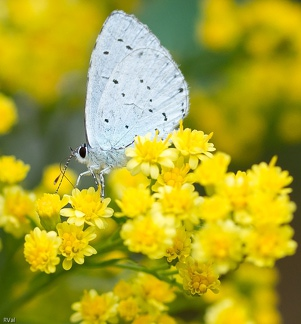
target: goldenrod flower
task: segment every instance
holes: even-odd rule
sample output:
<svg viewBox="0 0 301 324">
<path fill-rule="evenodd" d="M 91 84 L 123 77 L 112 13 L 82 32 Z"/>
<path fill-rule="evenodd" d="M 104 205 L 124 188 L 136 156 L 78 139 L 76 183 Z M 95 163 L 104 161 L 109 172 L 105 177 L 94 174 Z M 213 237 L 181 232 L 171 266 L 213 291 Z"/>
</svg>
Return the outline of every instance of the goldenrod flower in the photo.
<svg viewBox="0 0 301 324">
<path fill-rule="evenodd" d="M 183 287 L 186 291 L 188 293 L 192 295 L 201 295 L 207 292 L 207 290 L 211 290 L 212 292 L 217 293 L 219 289 L 220 283 L 217 276 L 214 272 L 212 266 L 209 264 L 200 264 L 190 256 L 183 262 L 178 262 L 176 266 L 178 270 L 180 275 L 183 279 Z"/>
<path fill-rule="evenodd" d="M 179 262 L 183 260 L 190 255 L 191 247 L 191 234 L 186 231 L 184 227 L 181 227 L 177 229 L 176 234 L 173 239 L 173 245 L 169 247 L 166 249 L 166 253 L 167 261 L 170 262 L 178 258 Z"/>
<path fill-rule="evenodd" d="M 191 169 L 195 170 L 199 162 L 199 160 L 203 160 L 207 157 L 212 157 L 212 153 L 215 149 L 213 143 L 209 143 L 209 141 L 213 135 L 213 132 L 207 135 L 202 131 L 192 130 L 188 128 L 183 129 L 183 125 L 184 124 L 180 123 L 180 128 L 172 134 L 171 138 L 174 145 L 180 152 L 184 157 L 188 158 L 188 162 Z"/>
<path fill-rule="evenodd" d="M 41 225 L 48 231 L 51 230 L 56 230 L 56 225 L 61 221 L 60 216 L 60 212 L 61 208 L 65 206 L 68 202 L 68 198 L 67 197 L 63 197 L 61 201 L 59 194 L 52 194 L 44 193 L 44 195 L 36 201 L 36 210 L 39 216 Z"/>
<path fill-rule="evenodd" d="M 133 291 L 132 286 L 131 284 L 123 280 L 121 280 L 115 285 L 114 290 L 114 294 L 120 298 L 118 299 L 126 299 L 133 295 Z"/>
<path fill-rule="evenodd" d="M 3 191 L 3 196 L 0 195 L 0 227 L 3 227 L 5 231 L 15 236 L 16 237 L 20 237 L 25 234 L 29 232 L 31 228 L 30 221 L 38 222 L 37 216 L 35 212 L 35 196 L 33 193 L 29 193 L 25 191 L 19 186 L 13 186 L 11 187 L 5 187 Z"/>
<path fill-rule="evenodd" d="M 242 216 L 238 213 L 234 216 L 236 221 L 242 224 L 247 224 L 260 225 L 269 223 L 279 225 L 289 223 L 293 218 L 293 214 L 296 210 L 296 206 L 294 202 L 290 201 L 289 196 L 285 195 L 279 195 L 273 198 L 269 193 L 260 191 L 256 192 L 249 196 L 248 201 L 248 213 Z"/>
<path fill-rule="evenodd" d="M 207 196 L 203 198 L 203 200 L 200 205 L 200 211 L 199 209 L 200 214 L 199 217 L 203 220 L 207 222 L 216 222 L 220 220 L 224 220 L 228 218 L 231 211 L 231 206 L 230 202 L 227 198 L 220 195 L 214 195 L 207 197 Z"/>
<path fill-rule="evenodd" d="M 183 158 L 179 158 L 176 162 L 174 167 L 172 168 L 165 168 L 163 167 L 161 172 L 157 179 L 156 185 L 152 186 L 152 190 L 157 191 L 158 187 L 167 185 L 168 186 L 180 188 L 184 183 L 188 182 L 188 173 L 190 170 L 189 164 L 184 162 Z"/>
<path fill-rule="evenodd" d="M 127 166 L 128 170 L 134 175 L 140 172 L 147 176 L 149 176 L 154 179 L 157 179 L 159 174 L 159 166 L 172 168 L 174 165 L 173 161 L 174 161 L 178 158 L 177 150 L 173 148 L 168 148 L 170 145 L 168 136 L 165 140 L 158 138 L 158 132 L 156 132 L 155 137 L 151 140 L 151 132 L 144 136 L 136 136 L 135 141 L 134 147 L 126 148 L 126 156 L 132 158 L 128 161 Z"/>
<path fill-rule="evenodd" d="M 0 93 L 0 117 L 1 115 L 0 122 L 0 135 L 9 132 L 12 126 L 16 123 L 18 118 L 17 114 L 17 110 L 15 105 L 13 101 L 9 98 Z"/>
<path fill-rule="evenodd" d="M 72 195 L 65 195 L 69 198 L 69 202 L 73 208 L 63 208 L 60 212 L 62 216 L 68 217 L 67 223 L 74 224 L 77 226 L 81 226 L 85 223 L 92 226 L 96 226 L 100 229 L 104 229 L 106 226 L 106 222 L 105 218 L 110 218 L 113 214 L 113 209 L 107 207 L 111 200 L 110 198 L 100 199 L 100 195 L 99 190 L 95 191 L 94 187 L 87 189 L 80 190 L 76 188 L 72 190 Z"/>
<path fill-rule="evenodd" d="M 144 188 L 144 185 L 139 187 L 130 187 L 124 190 L 121 200 L 116 200 L 117 205 L 121 208 L 121 212 L 115 213 L 116 216 L 126 216 L 130 218 L 135 217 L 139 215 L 144 215 L 151 207 L 154 200 L 150 193 L 150 191 L 148 188 Z"/>
<path fill-rule="evenodd" d="M 128 171 L 126 167 L 122 168 L 117 168 L 112 170 L 109 174 L 107 180 L 107 182 L 113 192 L 113 196 L 114 195 L 119 199 L 121 198 L 124 191 L 125 190 L 130 187 L 140 187 L 142 186 L 146 188 L 150 183 L 150 179 L 149 179 L 144 175 L 141 173 L 136 174 L 138 175 L 133 175 Z"/>
<path fill-rule="evenodd" d="M 221 152 L 217 152 L 212 158 L 208 158 L 203 160 L 201 164 L 195 169 L 194 173 L 190 175 L 189 179 L 199 183 L 204 186 L 212 186 L 222 182 L 226 174 L 228 166 L 230 162 L 230 156 L 226 154 Z"/>
<path fill-rule="evenodd" d="M 0 182 L 10 184 L 14 184 L 20 182 L 25 179 L 30 168 L 30 166 L 26 164 L 25 165 L 23 161 L 15 159 L 15 156 L 4 156 L 0 157 Z"/>
<path fill-rule="evenodd" d="M 130 251 L 147 255 L 150 259 L 157 259 L 162 258 L 165 254 L 166 248 L 172 245 L 172 240 L 175 233 L 175 225 L 173 217 L 164 217 L 159 213 L 154 214 L 148 214 L 145 216 L 137 216 L 132 220 L 128 220 L 123 225 L 120 233 L 121 237 L 124 241 L 124 243 Z"/>
<path fill-rule="evenodd" d="M 238 171 L 236 174 L 232 173 L 227 173 L 222 182 L 219 182 L 216 186 L 216 190 L 215 188 L 217 194 L 222 196 L 229 200 L 234 211 L 238 211 L 247 207 L 248 200 L 251 190 L 246 173 L 247 172 Z"/>
<path fill-rule="evenodd" d="M 31 265 L 30 269 L 35 272 L 39 270 L 48 274 L 56 272 L 56 265 L 58 265 L 60 261 L 59 257 L 57 255 L 59 246 L 61 243 L 61 238 L 57 237 L 57 233 L 53 231 L 47 232 L 44 230 L 41 231 L 37 226 L 35 229 L 25 236 L 24 253 L 26 261 Z"/>
<path fill-rule="evenodd" d="M 231 319 L 231 323 L 240 324 L 255 324 L 251 317 L 251 309 L 249 305 L 249 309 L 247 303 L 240 299 L 236 300 L 230 297 L 225 299 L 224 299 L 217 303 L 212 306 L 208 307 L 206 312 L 205 317 L 206 324 L 218 324 L 229 323 L 229 319 Z"/>
<path fill-rule="evenodd" d="M 140 311 L 137 300 L 132 297 L 130 297 L 126 299 L 120 301 L 118 307 L 118 313 L 119 315 L 124 321 L 128 322 L 133 321 L 139 312 Z"/>
<path fill-rule="evenodd" d="M 229 219 L 227 221 L 214 223 L 206 223 L 199 232 L 198 230 L 193 237 L 192 250 L 192 256 L 201 263 L 205 263 L 214 260 L 213 267 L 220 275 L 228 272 L 228 271 L 236 268 L 239 263 L 243 260 L 244 254 L 242 235 L 241 236 L 242 229 Z"/>
<path fill-rule="evenodd" d="M 80 321 L 87 324 L 94 324 L 117 323 L 118 297 L 111 292 L 105 293 L 99 296 L 95 289 L 92 289 L 88 291 L 84 291 L 84 294 L 80 302 L 76 302 L 71 305 L 72 309 L 76 312 L 71 316 L 70 320 L 74 323 Z"/>
<path fill-rule="evenodd" d="M 133 284 L 136 293 L 140 297 L 143 304 L 142 309 L 147 309 L 150 314 L 154 314 L 163 311 L 167 309 L 166 303 L 170 303 L 174 300 L 176 296 L 174 292 L 174 288 L 167 283 L 158 279 L 151 275 L 143 273 L 139 273 L 135 279 Z"/>
<path fill-rule="evenodd" d="M 274 265 L 275 261 L 287 255 L 291 255 L 295 253 L 297 247 L 297 243 L 292 239 L 294 232 L 292 228 L 287 225 L 283 226 L 279 226 L 271 224 L 264 224 L 266 225 L 259 226 L 254 229 L 251 229 L 246 233 L 244 238 L 245 242 L 245 252 L 247 256 L 245 260 L 251 262 L 259 267 L 269 266 L 270 267 Z"/>
<path fill-rule="evenodd" d="M 195 190 L 193 185 L 186 183 L 180 188 L 167 186 L 157 188 L 158 192 L 153 195 L 157 200 L 153 205 L 153 210 L 158 211 L 166 215 L 173 216 L 177 221 L 178 225 L 182 220 L 191 222 L 191 223 L 195 224 L 199 223 L 199 207 L 203 199 Z"/>
<path fill-rule="evenodd" d="M 58 234 L 62 241 L 62 242 L 59 248 L 59 251 L 65 258 L 63 262 L 63 269 L 68 270 L 72 267 L 72 263 L 73 259 L 77 264 L 84 264 L 84 256 L 90 256 L 97 253 L 97 252 L 93 247 L 89 245 L 89 241 L 95 239 L 96 235 L 94 231 L 94 227 L 89 227 L 85 230 L 83 230 L 84 225 L 78 226 L 71 224 L 66 223 L 68 222 L 64 222 L 57 225 Z"/>
<path fill-rule="evenodd" d="M 288 171 L 282 171 L 280 167 L 275 166 L 277 159 L 275 155 L 271 160 L 269 164 L 262 162 L 258 165 L 253 165 L 251 169 L 247 172 L 248 180 L 251 186 L 254 191 L 258 191 L 259 190 L 266 193 L 270 193 L 271 195 L 284 194 L 290 193 L 292 191 L 291 188 L 284 188 L 292 182 L 293 178 L 289 175 Z"/>
</svg>

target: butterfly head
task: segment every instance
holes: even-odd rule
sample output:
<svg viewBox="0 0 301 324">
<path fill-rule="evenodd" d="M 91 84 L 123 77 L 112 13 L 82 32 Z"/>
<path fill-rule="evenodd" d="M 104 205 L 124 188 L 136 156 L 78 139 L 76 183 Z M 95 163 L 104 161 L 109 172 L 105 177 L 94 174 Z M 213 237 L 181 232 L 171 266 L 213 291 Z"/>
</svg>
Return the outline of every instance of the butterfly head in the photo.
<svg viewBox="0 0 301 324">
<path fill-rule="evenodd" d="M 72 150 L 72 154 L 80 163 L 87 164 L 88 156 L 88 148 L 86 143 L 79 146 L 79 147 L 74 150 Z"/>
</svg>

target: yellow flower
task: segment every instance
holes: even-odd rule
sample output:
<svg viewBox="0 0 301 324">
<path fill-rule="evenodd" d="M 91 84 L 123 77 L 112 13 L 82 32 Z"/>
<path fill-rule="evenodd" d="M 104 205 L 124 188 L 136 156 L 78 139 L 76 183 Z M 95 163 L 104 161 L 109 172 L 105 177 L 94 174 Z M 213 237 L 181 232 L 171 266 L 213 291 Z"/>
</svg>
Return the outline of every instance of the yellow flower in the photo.
<svg viewBox="0 0 301 324">
<path fill-rule="evenodd" d="M 90 256 L 97 253 L 95 249 L 89 245 L 89 241 L 93 240 L 97 236 L 94 232 L 94 227 L 89 227 L 85 230 L 83 230 L 84 225 L 78 226 L 71 224 L 66 223 L 68 222 L 64 222 L 57 225 L 58 234 L 62 241 L 62 242 L 59 248 L 60 254 L 62 254 L 65 258 L 63 262 L 63 269 L 68 270 L 72 267 L 72 263 L 73 259 L 77 264 L 84 264 L 84 256 Z"/>
<path fill-rule="evenodd" d="M 52 194 L 44 193 L 44 195 L 36 201 L 36 210 L 39 216 L 41 225 L 47 230 L 56 230 L 56 225 L 61 221 L 60 216 L 60 212 L 61 208 L 65 206 L 68 202 L 68 198 L 64 197 L 60 201 L 60 196 L 57 194 Z"/>
<path fill-rule="evenodd" d="M 202 162 L 190 176 L 194 182 L 197 182 L 204 186 L 216 185 L 223 180 L 226 174 L 228 166 L 230 162 L 230 156 L 222 152 L 218 152 L 212 156 L 214 157 L 203 160 Z"/>
<path fill-rule="evenodd" d="M 248 218 L 244 220 L 240 219 L 235 214 L 235 220 L 243 224 L 248 224 L 259 225 L 267 223 L 280 225 L 282 224 L 289 223 L 293 218 L 293 214 L 296 209 L 295 203 L 291 201 L 287 195 L 280 195 L 273 198 L 271 195 L 265 192 L 256 192 L 249 196 L 248 203 Z"/>
<path fill-rule="evenodd" d="M 259 190 L 273 195 L 280 194 L 286 194 L 291 192 L 291 188 L 284 188 L 292 182 L 293 178 L 289 175 L 288 171 L 282 171 L 280 167 L 275 166 L 277 159 L 275 155 L 271 160 L 269 164 L 263 162 L 258 165 L 253 165 L 251 170 L 249 170 L 247 174 L 249 183 L 253 190 Z"/>
<path fill-rule="evenodd" d="M 132 220 L 128 220 L 123 225 L 120 233 L 121 237 L 124 241 L 124 243 L 130 251 L 147 255 L 150 259 L 158 259 L 163 257 L 166 252 L 166 248 L 172 245 L 172 239 L 175 234 L 174 217 L 163 217 L 159 212 L 154 215 L 138 216 Z"/>
<path fill-rule="evenodd" d="M 72 309 L 77 312 L 71 315 L 70 321 L 74 323 L 80 321 L 81 323 L 94 324 L 117 323 L 117 315 L 118 301 L 118 297 L 111 292 L 106 293 L 99 295 L 93 288 L 89 291 L 85 291 L 83 296 L 80 302 L 76 302 L 72 304 Z"/>
<path fill-rule="evenodd" d="M 231 323 L 240 324 L 253 324 L 255 323 L 250 316 L 251 310 L 249 305 L 241 299 L 239 300 L 235 300 L 229 297 L 220 301 L 220 302 L 213 305 L 208 308 L 206 312 L 205 317 L 206 324 L 218 324 L 229 323 L 229 319 L 231 319 Z"/>
<path fill-rule="evenodd" d="M 35 196 L 33 193 L 29 193 L 25 191 L 19 186 L 5 187 L 3 191 L 3 196 L 0 195 L 0 227 L 3 227 L 6 232 L 10 233 L 16 237 L 20 237 L 25 234 L 29 232 L 31 228 L 30 224 L 30 220 L 38 223 L 37 215 L 35 213 Z"/>
<path fill-rule="evenodd" d="M 182 185 L 188 181 L 188 175 L 187 175 L 190 170 L 190 168 L 188 164 L 184 164 L 183 158 L 179 158 L 176 162 L 174 167 L 172 168 L 162 168 L 162 171 L 158 177 L 156 184 L 152 186 L 152 190 L 157 191 L 158 187 L 167 185 L 168 186 L 180 188 Z"/>
<path fill-rule="evenodd" d="M 184 227 L 181 227 L 177 229 L 176 234 L 173 239 L 173 244 L 170 248 L 169 246 L 166 250 L 166 254 L 167 260 L 169 263 L 178 258 L 180 262 L 190 255 L 191 245 L 190 233 L 186 232 Z"/>
<path fill-rule="evenodd" d="M 133 285 L 136 293 L 139 297 L 144 305 L 142 308 L 147 309 L 150 314 L 154 314 L 166 310 L 167 308 L 165 304 L 171 302 L 175 299 L 176 295 L 175 296 L 174 290 L 167 282 L 162 281 L 151 275 L 143 273 L 139 273 L 135 279 Z"/>
<path fill-rule="evenodd" d="M 74 224 L 79 227 L 85 223 L 92 226 L 96 226 L 100 229 L 104 229 L 106 226 L 106 222 L 105 218 L 110 218 L 113 214 L 113 209 L 107 207 L 111 200 L 110 198 L 100 199 L 100 195 L 99 190 L 95 191 L 95 190 L 92 186 L 88 189 L 80 190 L 76 188 L 72 190 L 72 196 L 67 195 L 65 196 L 69 198 L 69 202 L 73 208 L 63 208 L 60 212 L 62 216 L 68 217 L 67 223 Z"/>
<path fill-rule="evenodd" d="M 164 141 L 158 137 L 158 132 L 156 132 L 155 136 L 152 140 L 150 132 L 145 136 L 137 136 L 135 139 L 135 143 L 134 147 L 130 147 L 125 150 L 127 156 L 131 158 L 128 162 L 127 165 L 128 170 L 134 175 L 138 174 L 140 172 L 147 176 L 149 176 L 154 179 L 157 179 L 159 174 L 159 166 L 172 168 L 174 165 L 173 161 L 174 161 L 178 158 L 177 151 L 173 148 L 168 148 L 170 145 L 168 136 Z"/>
<path fill-rule="evenodd" d="M 188 221 L 194 224 L 199 223 L 199 207 L 203 199 L 194 189 L 193 185 L 186 183 L 180 188 L 166 186 L 158 188 L 158 193 L 155 193 L 154 196 L 157 200 L 153 205 L 153 210 L 158 211 L 166 215 L 172 216 L 176 218 L 177 224 L 183 220 Z"/>
<path fill-rule="evenodd" d="M 114 294 L 120 298 L 118 299 L 126 299 L 133 295 L 133 291 L 132 286 L 131 284 L 123 280 L 121 280 L 115 285 L 114 290 Z"/>
<path fill-rule="evenodd" d="M 121 318 L 126 322 L 133 321 L 139 312 L 140 310 L 136 299 L 130 297 L 127 299 L 122 300 L 119 302 L 118 309 L 118 313 Z"/>
<path fill-rule="evenodd" d="M 229 213 L 231 212 L 231 206 L 230 201 L 226 198 L 222 196 L 218 195 L 214 195 L 209 197 L 204 197 L 204 198 L 200 206 L 200 218 L 208 222 L 216 222 L 220 220 L 224 220 L 229 217 Z"/>
<path fill-rule="evenodd" d="M 275 261 L 285 256 L 294 254 L 297 247 L 297 243 L 291 239 L 294 233 L 293 229 L 287 225 L 283 226 L 279 226 L 271 224 L 267 224 L 260 226 L 258 226 L 252 230 L 249 230 L 245 235 L 245 252 L 247 256 L 245 260 L 251 262 L 260 268 L 266 266 L 270 267 L 274 266 Z"/>
<path fill-rule="evenodd" d="M 57 233 L 53 231 L 47 232 L 44 230 L 41 231 L 37 226 L 35 229 L 25 236 L 24 253 L 26 261 L 31 265 L 30 269 L 34 272 L 39 270 L 48 274 L 56 272 L 56 265 L 58 265 L 60 261 L 59 257 L 57 255 L 59 246 L 61 242 L 61 238 L 57 237 Z"/>
<path fill-rule="evenodd" d="M 176 266 L 178 270 L 180 275 L 183 279 L 183 287 L 186 292 L 192 295 L 202 295 L 209 290 L 217 294 L 219 288 L 220 282 L 217 275 L 215 274 L 211 265 L 209 264 L 200 264 L 190 256 L 185 259 L 185 262 L 178 262 Z"/>
<path fill-rule="evenodd" d="M 228 199 L 231 203 L 232 207 L 235 211 L 246 208 L 248 201 L 248 197 L 251 191 L 246 173 L 239 170 L 236 174 L 232 173 L 227 173 L 223 181 L 219 183 L 216 187 L 216 193 Z"/>
<path fill-rule="evenodd" d="M 18 118 L 17 114 L 17 110 L 15 105 L 13 101 L 7 97 L 0 93 L 0 117 L 1 115 L 0 122 L 0 135 L 9 132 L 12 126 L 16 123 Z"/>
<path fill-rule="evenodd" d="M 118 168 L 111 171 L 108 176 L 107 182 L 111 188 L 110 188 L 113 192 L 115 196 L 116 196 L 120 199 L 122 197 L 123 191 L 130 187 L 138 187 L 142 186 L 146 188 L 150 183 L 150 179 L 149 179 L 144 175 L 142 173 L 138 173 L 138 174 L 134 176 L 124 167 L 125 168 Z"/>
<path fill-rule="evenodd" d="M 207 223 L 202 227 L 200 231 L 196 232 L 193 238 L 192 251 L 192 256 L 200 262 L 207 262 L 212 261 L 214 269 L 220 274 L 226 273 L 230 270 L 235 269 L 239 263 L 243 260 L 244 255 L 243 242 L 241 235 L 242 229 L 236 225 L 233 221 L 227 219 L 227 221 L 215 223 Z"/>
<path fill-rule="evenodd" d="M 175 146 L 180 152 L 183 156 L 188 158 L 188 162 L 191 169 L 195 170 L 200 160 L 206 159 L 204 157 L 213 157 L 211 152 L 215 150 L 213 143 L 209 143 L 209 141 L 213 135 L 213 132 L 208 135 L 204 134 L 204 132 L 190 129 L 189 128 L 183 129 L 183 125 L 181 122 L 179 130 L 175 131 L 172 135 L 171 139 Z"/>
<path fill-rule="evenodd" d="M 141 215 L 145 214 L 150 208 L 154 200 L 150 193 L 150 191 L 148 188 L 144 188 L 144 185 L 136 188 L 132 187 L 124 190 L 121 200 L 116 200 L 117 205 L 121 208 L 121 212 L 114 214 L 117 216 L 126 216 L 132 218 Z"/>
<path fill-rule="evenodd" d="M 23 161 L 17 159 L 13 156 L 2 156 L 0 159 L 0 182 L 6 183 L 9 184 L 14 184 L 18 182 L 20 182 L 25 179 L 30 168 L 30 166 L 26 164 L 25 165 Z"/>
</svg>

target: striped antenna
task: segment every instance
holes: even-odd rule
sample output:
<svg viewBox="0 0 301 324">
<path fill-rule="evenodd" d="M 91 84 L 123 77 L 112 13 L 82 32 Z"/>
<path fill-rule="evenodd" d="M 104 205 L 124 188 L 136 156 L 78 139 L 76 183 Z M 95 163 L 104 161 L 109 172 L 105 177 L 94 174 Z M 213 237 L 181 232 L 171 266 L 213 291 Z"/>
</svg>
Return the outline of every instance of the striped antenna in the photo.
<svg viewBox="0 0 301 324">
<path fill-rule="evenodd" d="M 60 187 L 62 183 L 63 179 L 64 178 L 65 178 L 73 185 L 69 179 L 67 178 L 65 174 L 68 167 L 69 163 L 74 156 L 74 151 L 70 146 L 71 154 L 68 158 L 63 168 L 63 169 L 60 170 L 60 174 L 56 177 L 54 181 L 54 184 L 55 186 L 60 178 L 60 181 L 57 188 L 55 192 L 57 194 Z"/>
</svg>

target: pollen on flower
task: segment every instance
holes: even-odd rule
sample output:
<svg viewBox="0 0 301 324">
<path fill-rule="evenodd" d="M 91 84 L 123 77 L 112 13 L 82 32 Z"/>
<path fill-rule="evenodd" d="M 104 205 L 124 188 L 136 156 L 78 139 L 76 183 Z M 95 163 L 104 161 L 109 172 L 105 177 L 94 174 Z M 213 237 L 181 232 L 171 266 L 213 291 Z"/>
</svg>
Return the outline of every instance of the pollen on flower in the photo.
<svg viewBox="0 0 301 324">
<path fill-rule="evenodd" d="M 84 256 L 90 256 L 98 252 L 92 246 L 88 245 L 91 240 L 95 239 L 96 235 L 94 232 L 94 227 L 89 227 L 85 230 L 83 230 L 84 225 L 78 226 L 71 224 L 66 223 L 68 222 L 58 223 L 57 228 L 60 239 L 61 238 L 62 242 L 59 248 L 59 251 L 65 258 L 63 262 L 63 268 L 68 271 L 72 266 L 73 259 L 77 264 L 84 264 Z"/>
<path fill-rule="evenodd" d="M 100 229 L 104 229 L 106 227 L 107 223 L 105 219 L 111 217 L 113 214 L 113 209 L 108 207 L 107 207 L 111 200 L 110 198 L 100 199 L 100 195 L 99 190 L 95 191 L 95 190 L 92 186 L 88 189 L 80 190 L 76 188 L 72 190 L 72 195 L 66 195 L 68 198 L 72 208 L 63 208 L 60 213 L 63 216 L 68 217 L 67 222 L 71 224 L 75 224 L 77 226 L 81 226 L 86 223 L 91 226 L 96 226 Z"/>
<path fill-rule="evenodd" d="M 30 168 L 30 166 L 26 164 L 25 165 L 23 161 L 15 159 L 15 156 L 2 156 L 0 159 L 0 182 L 10 184 L 14 184 L 20 182 L 25 179 Z"/>
<path fill-rule="evenodd" d="M 75 312 L 70 319 L 73 323 L 81 321 L 81 323 L 116 323 L 117 321 L 118 297 L 111 292 L 105 293 L 99 296 L 95 289 L 89 291 L 85 291 L 81 301 L 72 304 L 72 308 Z"/>
<path fill-rule="evenodd" d="M 61 240 L 54 231 L 47 232 L 44 230 L 41 231 L 37 226 L 35 229 L 25 236 L 24 253 L 25 258 L 27 262 L 31 265 L 30 270 L 34 272 L 39 270 L 48 274 L 56 272 L 56 265 L 58 265 L 60 261 L 59 257 L 57 256 L 59 245 L 61 244 Z"/>
<path fill-rule="evenodd" d="M 175 167 L 173 162 L 178 158 L 177 150 L 173 148 L 168 148 L 170 145 L 168 136 L 165 140 L 158 138 L 158 131 L 152 140 L 150 133 L 145 136 L 136 136 L 135 141 L 134 148 L 130 147 L 125 150 L 126 156 L 132 158 L 128 161 L 127 166 L 128 170 L 134 175 L 140 172 L 147 176 L 149 176 L 154 179 L 157 179 L 160 171 L 159 166 L 164 167 L 171 168 Z"/>
<path fill-rule="evenodd" d="M 183 129 L 183 125 L 181 121 L 179 130 L 173 132 L 172 137 L 171 136 L 172 141 L 175 146 L 180 152 L 184 157 L 188 158 L 188 162 L 191 169 L 195 170 L 199 162 L 207 157 L 212 157 L 212 152 L 216 150 L 214 147 L 213 143 L 209 143 L 209 141 L 212 137 L 214 133 L 207 135 L 202 131 L 192 130 L 188 128 Z"/>
<path fill-rule="evenodd" d="M 220 283 L 217 276 L 214 272 L 212 266 L 209 264 L 200 264 L 190 256 L 183 262 L 178 262 L 176 266 L 179 272 L 179 273 L 183 280 L 183 287 L 189 294 L 194 295 L 201 295 L 207 292 L 207 290 L 211 290 L 212 292 L 217 293 L 219 289 Z"/>
</svg>

